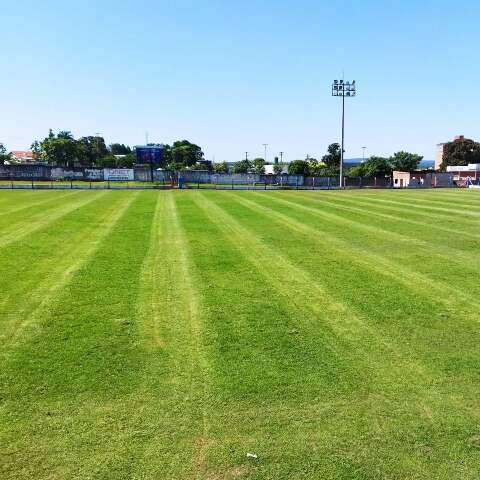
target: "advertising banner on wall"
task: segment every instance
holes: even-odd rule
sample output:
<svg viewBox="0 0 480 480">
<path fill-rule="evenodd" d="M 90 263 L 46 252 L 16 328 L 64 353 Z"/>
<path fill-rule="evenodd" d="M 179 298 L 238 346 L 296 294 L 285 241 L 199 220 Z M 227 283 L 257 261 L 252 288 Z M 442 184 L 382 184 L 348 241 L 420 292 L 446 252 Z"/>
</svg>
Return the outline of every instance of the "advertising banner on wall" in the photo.
<svg viewBox="0 0 480 480">
<path fill-rule="evenodd" d="M 65 178 L 72 179 L 82 179 L 83 177 L 83 171 L 81 170 L 73 170 L 66 168 L 60 167 L 56 167 L 51 169 L 51 175 L 50 175 L 52 179 L 61 179 Z"/>
<path fill-rule="evenodd" d="M 88 180 L 103 180 L 104 178 L 104 170 L 102 169 L 85 169 L 84 172 L 84 178 Z"/>
<path fill-rule="evenodd" d="M 134 169 L 122 169 L 104 168 L 104 179 L 111 181 L 134 181 Z"/>
</svg>

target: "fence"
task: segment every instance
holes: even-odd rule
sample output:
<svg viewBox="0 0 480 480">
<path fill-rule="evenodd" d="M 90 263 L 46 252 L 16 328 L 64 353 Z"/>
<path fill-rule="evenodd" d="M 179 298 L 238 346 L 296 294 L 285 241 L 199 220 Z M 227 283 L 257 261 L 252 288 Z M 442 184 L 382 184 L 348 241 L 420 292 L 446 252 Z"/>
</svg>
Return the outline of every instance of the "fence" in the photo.
<svg viewBox="0 0 480 480">
<path fill-rule="evenodd" d="M 294 189 L 301 190 L 318 190 L 339 189 L 339 177 L 311 177 L 300 175 L 272 175 L 250 174 L 216 174 L 204 171 L 183 171 L 178 173 L 178 184 L 179 188 L 202 189 L 218 189 L 223 190 L 227 189 L 262 190 Z M 391 181 L 390 177 L 379 178 L 362 178 L 358 177 L 354 178 L 344 177 L 344 188 L 391 188 Z"/>
<path fill-rule="evenodd" d="M 142 189 L 161 188 L 206 189 L 271 190 L 287 189 L 308 190 L 324 190 L 340 188 L 338 177 L 312 177 L 300 175 L 230 174 L 216 174 L 208 171 L 196 170 L 180 171 L 152 170 L 147 166 L 136 166 L 132 169 L 70 168 L 41 165 L 0 165 L 0 188 L 5 188 L 80 189 Z M 391 177 L 344 177 L 343 188 L 371 188 L 414 187 L 408 182 L 401 185 L 394 182 Z M 423 188 L 446 186 L 441 182 L 426 182 L 421 184 Z M 407 172 L 400 172 L 403 175 L 414 175 Z M 444 174 L 430 173 L 437 177 Z M 399 172 L 393 172 L 395 177 Z"/>
</svg>

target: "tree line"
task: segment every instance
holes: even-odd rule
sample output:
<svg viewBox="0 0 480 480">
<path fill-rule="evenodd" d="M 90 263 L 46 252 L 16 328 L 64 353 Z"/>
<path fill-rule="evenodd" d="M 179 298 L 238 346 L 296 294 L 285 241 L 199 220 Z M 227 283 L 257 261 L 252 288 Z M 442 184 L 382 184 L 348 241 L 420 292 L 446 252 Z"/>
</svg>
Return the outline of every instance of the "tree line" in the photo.
<svg viewBox="0 0 480 480">
<path fill-rule="evenodd" d="M 76 166 L 83 167 L 116 168 L 132 168 L 136 161 L 136 154 L 131 147 L 122 143 L 112 143 L 107 147 L 103 136 L 87 136 L 76 139 L 70 131 L 60 131 L 56 134 L 50 129 L 48 136 L 41 141 L 35 140 L 31 146 L 33 160 L 56 166 L 71 168 Z M 202 150 L 199 146 L 185 140 L 174 141 L 171 146 L 167 144 L 148 144 L 153 146 L 158 145 L 162 147 L 162 159 L 160 167 L 173 170 L 179 170 L 196 166 L 204 157 Z M 13 161 L 11 154 L 7 153 L 5 146 L 0 142 L 0 164 Z"/>
<path fill-rule="evenodd" d="M 60 131 L 56 134 L 50 129 L 48 136 L 41 141 L 34 141 L 31 146 L 33 159 L 47 164 L 71 168 L 75 166 L 109 168 L 131 168 L 136 160 L 135 153 L 130 146 L 120 143 L 113 143 L 107 146 L 102 136 L 87 136 L 75 139 L 70 131 Z M 197 169 L 214 171 L 218 173 L 229 173 L 229 168 L 226 162 L 212 164 L 204 160 L 204 154 L 200 146 L 185 140 L 177 140 L 172 145 L 164 144 L 149 144 L 162 146 L 163 155 L 160 167 L 171 170 Z M 413 153 L 401 151 L 389 157 L 372 156 L 362 163 L 346 169 L 345 174 L 352 177 L 371 177 L 390 176 L 393 170 L 410 171 L 417 169 L 423 157 Z M 336 176 L 339 172 L 341 153 L 339 143 L 333 143 L 328 146 L 327 153 L 319 160 L 308 157 L 304 160 L 293 160 L 287 164 L 275 163 L 272 168 L 275 174 L 280 174 L 286 169 L 291 175 L 320 176 Z M 444 144 L 443 159 L 440 169 L 445 172 L 447 166 L 466 165 L 470 163 L 480 163 L 480 144 L 470 139 L 461 138 Z M 247 173 L 264 174 L 266 162 L 263 158 L 258 157 L 252 160 L 244 159 L 234 163 L 232 169 L 234 173 Z M 4 145 L 0 142 L 0 164 L 13 160 Z"/>
</svg>

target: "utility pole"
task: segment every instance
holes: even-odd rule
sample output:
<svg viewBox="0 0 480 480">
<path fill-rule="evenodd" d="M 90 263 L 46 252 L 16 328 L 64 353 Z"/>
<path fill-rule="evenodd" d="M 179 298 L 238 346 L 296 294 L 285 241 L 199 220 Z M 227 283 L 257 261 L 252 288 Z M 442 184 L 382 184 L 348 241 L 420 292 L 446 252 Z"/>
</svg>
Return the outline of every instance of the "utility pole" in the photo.
<svg viewBox="0 0 480 480">
<path fill-rule="evenodd" d="M 248 161 L 248 152 L 245 152 L 245 160 Z"/>
<path fill-rule="evenodd" d="M 343 172 L 344 154 L 345 150 L 344 145 L 345 117 L 345 97 L 352 97 L 356 96 L 356 83 L 354 79 L 352 82 L 341 80 L 334 80 L 334 82 L 332 85 L 332 96 L 339 97 L 339 95 L 342 99 L 342 122 L 341 145 L 340 174 L 339 176 L 340 184 L 340 188 L 343 188 Z"/>
<path fill-rule="evenodd" d="M 266 164 L 267 162 L 267 148 L 268 144 L 263 144 L 264 148 L 264 160 Z"/>
<path fill-rule="evenodd" d="M 283 161 L 283 154 L 284 152 L 282 151 L 278 153 L 280 153 L 280 162 L 282 165 Z"/>
<path fill-rule="evenodd" d="M 363 152 L 362 157 L 362 163 L 366 162 L 365 161 L 365 152 L 366 148 L 364 145 L 362 148 Z"/>
</svg>

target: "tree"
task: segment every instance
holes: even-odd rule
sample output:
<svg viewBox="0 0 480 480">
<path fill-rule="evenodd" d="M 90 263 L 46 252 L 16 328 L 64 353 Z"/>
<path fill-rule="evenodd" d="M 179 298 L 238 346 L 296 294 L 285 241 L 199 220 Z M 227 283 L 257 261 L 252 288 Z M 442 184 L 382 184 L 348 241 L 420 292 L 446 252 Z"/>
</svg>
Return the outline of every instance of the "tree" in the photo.
<svg viewBox="0 0 480 480">
<path fill-rule="evenodd" d="M 248 173 L 249 171 L 252 167 L 251 163 L 249 160 L 245 159 L 235 163 L 233 166 L 233 173 Z"/>
<path fill-rule="evenodd" d="M 200 147 L 186 140 L 179 141 L 175 141 L 171 149 L 171 159 L 173 163 L 179 164 L 185 167 L 189 167 L 195 165 L 199 161 L 203 159 L 204 155 Z"/>
<path fill-rule="evenodd" d="M 73 167 L 77 156 L 77 145 L 71 133 L 67 131 L 61 131 L 56 136 L 50 128 L 48 137 L 43 140 L 40 144 L 41 150 L 41 155 L 48 163 L 60 166 Z"/>
<path fill-rule="evenodd" d="M 114 143 L 110 144 L 109 149 L 112 155 L 127 155 L 132 153 L 132 151 L 130 147 L 123 144 L 117 143 Z"/>
<path fill-rule="evenodd" d="M 215 163 L 214 165 L 214 169 L 215 173 L 220 174 L 224 174 L 228 173 L 228 167 L 225 161 L 221 163 Z"/>
<path fill-rule="evenodd" d="M 446 143 L 443 148 L 443 159 L 440 168 L 444 172 L 447 166 L 452 166 L 467 165 L 470 163 L 480 163 L 480 143 L 474 141 L 470 139 L 460 138 L 459 139 Z"/>
<path fill-rule="evenodd" d="M 41 146 L 39 141 L 37 140 L 35 140 L 31 145 L 32 156 L 34 160 L 35 161 L 36 161 L 40 158 L 41 154 Z"/>
<path fill-rule="evenodd" d="M 11 158 L 10 154 L 7 154 L 7 152 L 6 148 L 3 143 L 0 143 L 0 165 L 2 165 L 6 162 L 4 161 L 9 161 Z"/>
<path fill-rule="evenodd" d="M 346 173 L 347 176 L 352 178 L 357 177 L 362 177 L 366 176 L 365 174 L 365 170 L 364 163 L 356 165 L 355 165 L 349 168 L 347 172 Z"/>
<path fill-rule="evenodd" d="M 333 143 L 328 146 L 327 151 L 328 153 L 322 157 L 322 161 L 329 169 L 333 169 L 335 170 L 339 169 L 340 165 L 341 155 L 341 149 L 339 143 Z"/>
<path fill-rule="evenodd" d="M 171 167 L 172 162 L 173 164 L 172 155 L 172 150 L 171 146 L 167 144 L 163 144 L 162 147 L 162 166 L 167 166 Z"/>
<path fill-rule="evenodd" d="M 116 166 L 120 168 L 132 168 L 136 160 L 136 157 L 134 153 L 129 153 L 119 158 L 116 158 Z"/>
<path fill-rule="evenodd" d="M 312 176 L 324 176 L 328 169 L 326 164 L 322 162 L 318 162 L 315 158 L 310 158 L 309 161 L 309 174 Z"/>
<path fill-rule="evenodd" d="M 58 135 L 57 133 L 57 138 L 67 140 L 74 140 L 74 138 L 73 134 L 69 131 L 59 131 Z M 51 130 L 50 131 L 51 133 Z M 49 135 L 50 137 L 50 134 Z"/>
<path fill-rule="evenodd" d="M 291 175 L 303 175 L 308 176 L 309 174 L 309 162 L 306 160 L 295 160 L 291 162 L 290 162 L 288 166 L 288 174 Z"/>
<path fill-rule="evenodd" d="M 116 168 L 117 166 L 117 160 L 115 156 L 111 155 L 107 155 L 97 159 L 95 163 L 96 166 L 102 168 Z"/>
<path fill-rule="evenodd" d="M 282 163 L 275 163 L 273 166 L 273 170 L 274 174 L 278 175 L 282 174 L 284 168 L 284 164 Z"/>
<path fill-rule="evenodd" d="M 77 159 L 82 166 L 90 166 L 97 165 L 103 157 L 109 156 L 110 154 L 105 144 L 104 138 L 99 136 L 88 136 L 86 137 L 81 137 L 77 142 Z"/>
<path fill-rule="evenodd" d="M 403 151 L 395 153 L 389 160 L 392 170 L 409 172 L 414 170 L 418 168 L 418 164 L 423 158 L 423 156 Z"/>
<path fill-rule="evenodd" d="M 264 159 L 262 158 L 255 158 L 252 163 L 252 167 L 255 173 L 258 174 L 265 174 L 265 165 L 266 163 Z"/>
<path fill-rule="evenodd" d="M 375 177 L 386 176 L 391 175 L 392 171 L 391 163 L 389 159 L 383 157 L 371 156 L 362 164 L 364 175 L 362 176 L 369 177 Z"/>
</svg>

